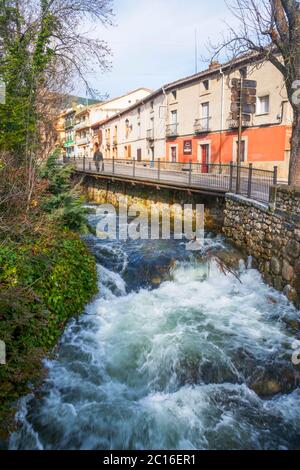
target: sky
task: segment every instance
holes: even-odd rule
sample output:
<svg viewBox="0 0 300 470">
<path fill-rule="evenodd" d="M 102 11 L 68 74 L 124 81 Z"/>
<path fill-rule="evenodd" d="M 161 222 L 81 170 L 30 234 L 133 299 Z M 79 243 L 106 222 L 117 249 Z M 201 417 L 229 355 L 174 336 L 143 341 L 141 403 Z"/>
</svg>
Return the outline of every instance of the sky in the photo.
<svg viewBox="0 0 300 470">
<path fill-rule="evenodd" d="M 231 17 L 224 0 L 114 0 L 114 6 L 115 18 L 113 27 L 105 27 L 101 25 L 93 25 L 92 35 L 107 41 L 113 53 L 111 71 L 104 74 L 98 73 L 90 75 L 89 79 L 94 87 L 103 95 L 107 94 L 111 97 L 120 96 L 131 90 L 141 87 L 156 89 L 164 84 L 195 73 L 195 30 L 197 30 L 198 56 L 198 71 L 207 68 L 207 62 L 202 61 L 204 56 L 207 60 L 210 55 L 207 48 L 209 38 L 214 41 L 226 29 L 225 20 L 229 21 Z M 85 88 L 81 86 L 76 91 L 85 96 Z"/>
</svg>

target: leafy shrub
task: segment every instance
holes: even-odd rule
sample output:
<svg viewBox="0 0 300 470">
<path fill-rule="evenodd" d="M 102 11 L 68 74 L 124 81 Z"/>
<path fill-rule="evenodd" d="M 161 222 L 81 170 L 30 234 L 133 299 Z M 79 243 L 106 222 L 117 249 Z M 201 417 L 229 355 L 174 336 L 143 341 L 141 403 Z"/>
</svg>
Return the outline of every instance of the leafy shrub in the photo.
<svg viewBox="0 0 300 470">
<path fill-rule="evenodd" d="M 55 346 L 66 323 L 70 318 L 82 312 L 85 305 L 97 291 L 96 272 L 95 260 L 79 236 L 67 230 L 56 229 L 52 237 L 41 236 L 34 239 L 27 236 L 21 245 L 12 242 L 8 242 L 0 247 L 0 338 L 6 343 L 7 353 L 7 365 L 0 365 L 0 435 L 7 426 L 7 418 L 12 414 L 11 403 L 29 391 L 29 382 L 35 382 L 41 375 L 41 360 L 49 350 Z"/>
<path fill-rule="evenodd" d="M 88 228 L 86 220 L 86 214 L 87 212 L 83 205 L 84 200 L 77 187 L 72 187 L 71 175 L 73 171 L 73 167 L 69 165 L 61 165 L 57 160 L 57 153 L 55 152 L 50 156 L 41 172 L 41 177 L 47 179 L 49 185 L 48 189 L 49 193 L 44 198 L 42 204 L 42 209 L 49 214 L 48 220 L 55 221 L 72 230 L 84 233 L 88 232 Z"/>
</svg>

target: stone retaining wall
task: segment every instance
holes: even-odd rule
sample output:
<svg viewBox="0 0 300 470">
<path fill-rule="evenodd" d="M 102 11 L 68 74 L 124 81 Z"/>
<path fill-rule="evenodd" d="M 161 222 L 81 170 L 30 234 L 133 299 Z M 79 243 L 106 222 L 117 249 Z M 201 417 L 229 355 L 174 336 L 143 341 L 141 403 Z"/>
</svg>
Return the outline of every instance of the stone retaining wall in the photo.
<svg viewBox="0 0 300 470">
<path fill-rule="evenodd" d="M 221 232 L 223 224 L 225 203 L 224 197 L 210 196 L 190 192 L 183 190 L 160 188 L 138 184 L 133 185 L 127 182 L 113 182 L 91 176 L 85 176 L 83 184 L 83 189 L 89 201 L 100 204 L 107 203 L 111 204 L 115 206 L 126 196 L 129 206 L 135 204 L 150 208 L 154 204 L 158 210 L 162 210 L 163 206 L 171 206 L 175 204 L 185 205 L 186 204 L 204 204 L 205 208 L 205 230 L 210 231 Z"/>
<path fill-rule="evenodd" d="M 283 186 L 276 186 L 271 189 L 270 206 L 261 204 L 236 195 L 227 195 L 223 230 L 226 236 L 237 246 L 245 250 L 247 254 L 252 256 L 256 265 L 263 275 L 266 282 L 282 292 L 300 308 L 300 189 Z"/>
</svg>

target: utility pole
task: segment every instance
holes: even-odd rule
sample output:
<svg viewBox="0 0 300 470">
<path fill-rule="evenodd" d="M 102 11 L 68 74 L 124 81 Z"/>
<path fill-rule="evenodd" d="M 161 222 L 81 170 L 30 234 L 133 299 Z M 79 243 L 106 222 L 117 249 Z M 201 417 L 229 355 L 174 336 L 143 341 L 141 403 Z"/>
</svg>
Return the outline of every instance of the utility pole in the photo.
<svg viewBox="0 0 300 470">
<path fill-rule="evenodd" d="M 197 35 L 197 29 L 195 29 L 195 73 L 199 72 L 198 71 L 198 52 Z"/>
<path fill-rule="evenodd" d="M 242 138 L 242 134 L 243 114 L 243 76 L 241 77 L 240 86 L 239 106 L 239 112 L 238 131 L 238 139 L 237 158 L 237 165 L 240 166 L 241 162 L 241 156 Z"/>
<path fill-rule="evenodd" d="M 242 155 L 242 135 L 243 127 L 248 125 L 251 121 L 251 117 L 256 111 L 256 93 L 257 83 L 256 81 L 247 79 L 245 70 L 240 70 L 240 79 L 236 78 L 232 79 L 232 84 L 231 91 L 232 89 L 231 106 L 231 118 L 233 121 L 233 128 L 238 127 L 237 155 L 236 162 L 237 171 L 236 184 L 236 192 L 240 193 Z"/>
<path fill-rule="evenodd" d="M 237 155 L 237 174 L 236 191 L 238 195 L 240 191 L 240 183 L 241 167 L 240 169 L 242 157 L 241 159 L 242 141 L 242 135 L 243 113 L 243 82 L 244 78 L 242 74 L 241 77 L 240 84 L 239 105 L 239 111 L 238 130 L 238 134 Z"/>
</svg>

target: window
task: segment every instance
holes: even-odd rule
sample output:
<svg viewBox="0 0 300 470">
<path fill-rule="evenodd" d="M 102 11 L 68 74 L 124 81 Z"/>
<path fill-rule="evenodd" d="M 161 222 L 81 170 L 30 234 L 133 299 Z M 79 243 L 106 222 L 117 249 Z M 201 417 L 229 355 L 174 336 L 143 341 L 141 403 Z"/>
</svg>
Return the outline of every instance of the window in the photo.
<svg viewBox="0 0 300 470">
<path fill-rule="evenodd" d="M 248 73 L 247 67 L 243 67 L 239 69 L 240 76 L 245 79 L 247 78 L 247 71 Z"/>
<path fill-rule="evenodd" d="M 171 123 L 173 124 L 177 124 L 177 110 L 175 110 L 171 112 Z"/>
<path fill-rule="evenodd" d="M 203 83 L 203 89 L 204 91 L 208 91 L 209 89 L 209 80 L 204 80 Z"/>
<path fill-rule="evenodd" d="M 177 99 L 177 90 L 173 90 L 171 93 L 172 95 L 172 99 L 175 100 Z"/>
<path fill-rule="evenodd" d="M 203 130 L 208 130 L 209 128 L 209 122 L 210 118 L 209 113 L 209 104 L 207 101 L 206 103 L 202 103 L 201 108 L 202 126 Z"/>
<path fill-rule="evenodd" d="M 141 125 L 142 124 L 138 123 L 138 139 L 142 138 L 141 137 Z"/>
<path fill-rule="evenodd" d="M 241 142 L 241 146 L 240 153 L 241 151 L 240 158 L 241 156 L 240 161 L 242 163 L 244 163 L 248 161 L 248 141 L 247 137 L 245 138 L 243 138 Z M 233 142 L 233 161 L 236 162 L 237 162 L 238 158 L 238 140 L 236 137 Z"/>
<path fill-rule="evenodd" d="M 154 108 L 154 101 L 151 101 L 150 104 L 151 109 L 153 112 Z"/>
<path fill-rule="evenodd" d="M 264 95 L 266 96 L 258 97 L 257 108 L 257 114 L 261 115 L 263 114 L 267 114 L 269 113 L 270 105 L 269 95 Z"/>
</svg>

